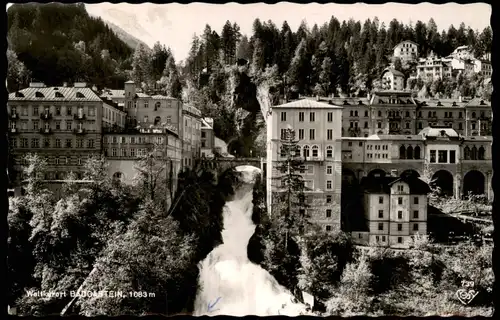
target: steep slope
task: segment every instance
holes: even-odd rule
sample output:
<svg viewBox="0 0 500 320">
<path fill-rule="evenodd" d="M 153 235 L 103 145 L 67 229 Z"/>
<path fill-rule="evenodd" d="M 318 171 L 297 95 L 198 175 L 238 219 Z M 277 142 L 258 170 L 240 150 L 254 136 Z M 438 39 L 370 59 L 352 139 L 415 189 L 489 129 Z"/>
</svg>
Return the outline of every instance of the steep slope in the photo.
<svg viewBox="0 0 500 320">
<path fill-rule="evenodd" d="M 140 44 L 142 44 L 147 48 L 149 48 L 147 44 L 133 36 L 118 26 L 108 21 L 104 22 L 115 32 L 117 36 L 131 48 L 134 49 Z"/>
<path fill-rule="evenodd" d="M 8 35 L 9 47 L 16 53 L 18 58 L 31 72 L 32 79 L 44 82 L 48 85 L 59 85 L 64 82 L 86 81 L 99 86 L 118 87 L 122 85 L 123 79 L 122 70 L 130 68 L 130 58 L 133 50 L 123 41 L 99 18 L 90 17 L 85 8 L 84 4 L 70 4 L 52 3 L 46 4 L 28 3 L 26 4 L 14 4 L 7 9 L 8 21 Z"/>
</svg>

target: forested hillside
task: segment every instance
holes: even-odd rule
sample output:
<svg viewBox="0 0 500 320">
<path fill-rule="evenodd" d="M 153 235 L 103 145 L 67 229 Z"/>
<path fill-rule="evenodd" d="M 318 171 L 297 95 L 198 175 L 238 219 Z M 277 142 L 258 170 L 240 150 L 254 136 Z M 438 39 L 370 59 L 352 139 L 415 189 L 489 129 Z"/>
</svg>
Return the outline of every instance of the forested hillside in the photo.
<svg viewBox="0 0 500 320">
<path fill-rule="evenodd" d="M 140 44 L 142 44 L 147 47 L 147 45 L 142 41 L 133 36 L 118 26 L 108 21 L 104 22 L 115 32 L 118 37 L 119 38 L 127 44 L 130 48 L 134 49 Z"/>
<path fill-rule="evenodd" d="M 23 87 L 32 79 L 44 82 L 48 85 L 59 85 L 65 82 L 70 82 L 81 80 L 100 86 L 117 87 L 122 86 L 125 79 L 124 71 L 131 68 L 131 62 L 130 58 L 133 50 L 125 43 L 99 18 L 90 17 L 85 9 L 84 4 L 63 4 L 57 3 L 43 4 L 30 3 L 26 4 L 14 4 L 8 10 L 8 37 L 9 47 L 12 51 L 8 54 L 9 60 L 9 90 L 15 90 L 18 86 Z"/>
</svg>

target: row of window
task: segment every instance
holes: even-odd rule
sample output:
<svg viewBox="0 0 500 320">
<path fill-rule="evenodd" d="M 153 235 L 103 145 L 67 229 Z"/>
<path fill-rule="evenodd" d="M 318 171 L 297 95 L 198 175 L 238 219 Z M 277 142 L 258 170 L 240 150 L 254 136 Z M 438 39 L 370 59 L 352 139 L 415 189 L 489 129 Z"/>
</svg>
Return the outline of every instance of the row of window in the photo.
<svg viewBox="0 0 500 320">
<path fill-rule="evenodd" d="M 414 211 L 413 212 L 413 219 L 418 219 L 419 217 L 419 212 L 420 211 L 416 210 Z M 378 213 L 378 218 L 384 218 L 384 210 L 379 210 Z M 397 219 L 403 219 L 403 213 L 402 211 L 398 211 L 398 214 Z M 380 229 L 380 225 L 382 225 L 382 223 L 379 223 L 379 230 L 381 230 L 383 229 Z"/>
<path fill-rule="evenodd" d="M 55 158 L 54 156 L 54 160 L 53 164 L 47 156 L 45 160 L 46 160 L 48 164 L 59 165 L 75 165 L 82 166 L 85 161 L 86 160 L 82 157 L 77 157 L 76 159 L 71 157 L 60 156 L 56 156 Z M 18 163 L 22 165 L 26 165 L 28 164 L 25 158 L 21 157 L 18 161 Z"/>
<path fill-rule="evenodd" d="M 78 129 L 80 130 L 84 128 L 84 124 L 83 121 L 78 121 L 74 127 L 73 125 L 73 121 L 66 121 L 64 129 L 61 125 L 61 121 L 55 121 L 55 130 L 63 130 L 70 131 L 74 129 Z M 22 130 L 27 130 L 31 129 L 37 131 L 42 128 L 47 129 L 52 129 L 51 123 L 44 121 L 42 126 L 40 126 L 40 121 L 36 120 L 32 120 L 32 126 L 28 129 L 28 121 L 22 121 L 21 124 Z M 10 121 L 10 129 L 17 129 L 17 121 Z M 91 129 L 95 127 L 95 121 L 85 121 L 90 124 Z"/>
<path fill-rule="evenodd" d="M 386 242 L 386 236 L 379 236 L 377 235 L 375 236 L 376 242 L 379 242 L 381 238 L 382 243 L 383 242 Z M 399 243 L 403 243 L 403 238 L 401 237 L 397 237 L 397 242 Z M 359 234 L 360 239 L 361 238 L 361 234 Z"/>
<path fill-rule="evenodd" d="M 156 111 L 161 108 L 161 104 L 160 102 L 156 102 L 154 105 L 154 111 Z M 145 108 L 149 108 L 149 101 L 145 100 L 144 101 L 143 107 Z M 128 101 L 127 104 L 127 108 L 130 109 L 132 108 L 132 101 Z M 172 101 L 166 101 L 166 106 L 167 108 L 171 107 Z M 134 101 L 133 107 L 136 108 L 137 108 L 137 101 Z"/>
<path fill-rule="evenodd" d="M 309 140 L 315 140 L 316 138 L 316 129 L 309 129 Z M 280 139 L 282 140 L 286 140 L 287 139 L 287 135 L 288 129 L 281 129 L 280 135 Z M 303 129 L 298 129 L 298 139 L 300 140 L 304 140 L 305 138 L 305 130 Z M 327 129 L 326 132 L 327 140 L 333 140 L 333 129 Z"/>
<path fill-rule="evenodd" d="M 381 154 L 379 153 L 374 154 L 370 153 L 368 153 L 367 156 L 367 158 L 372 159 L 388 159 L 388 154 L 386 153 Z"/>
<path fill-rule="evenodd" d="M 280 117 L 281 121 L 283 122 L 287 121 L 287 112 L 281 112 Z M 299 122 L 304 122 L 305 120 L 305 112 L 299 112 Z M 309 112 L 309 121 L 311 122 L 315 122 L 315 112 Z M 333 112 L 328 112 L 327 115 L 327 121 L 329 122 L 333 122 Z"/>
<path fill-rule="evenodd" d="M 77 114 L 82 115 L 85 110 L 81 107 L 75 107 L 67 106 L 64 108 L 66 112 L 62 112 L 63 108 L 59 106 L 55 106 L 55 116 L 73 116 L 73 110 L 76 110 Z M 33 106 L 32 109 L 32 116 L 39 116 L 41 112 L 46 114 L 50 113 L 50 107 L 48 106 L 43 107 Z M 95 116 L 95 107 L 89 105 L 88 110 L 88 116 Z M 28 108 L 28 106 L 21 107 L 21 116 L 28 116 Z M 11 106 L 11 114 L 17 114 L 18 106 Z"/>
<path fill-rule="evenodd" d="M 104 144 L 116 144 L 120 143 L 123 144 L 127 143 L 132 144 L 141 144 L 152 143 L 163 144 L 165 140 L 164 141 L 164 137 L 158 136 L 155 137 L 143 136 L 136 137 L 132 136 L 127 137 L 121 136 L 114 136 L 110 137 L 105 135 L 104 140 Z"/>
<path fill-rule="evenodd" d="M 379 196 L 379 204 L 383 204 L 384 202 L 384 198 L 383 196 Z M 399 192 L 403 192 L 404 190 L 404 186 L 400 186 L 402 185 L 398 186 L 398 190 Z M 419 204 L 419 199 L 418 197 L 414 197 L 414 204 Z M 398 204 L 402 204 L 403 203 L 403 199 L 402 197 L 398 197 Z M 379 212 L 380 214 L 380 211 Z M 417 212 L 418 214 L 418 211 Z"/>
<path fill-rule="evenodd" d="M 456 163 L 456 150 L 430 150 L 430 163 L 436 163 L 436 151 L 437 151 L 437 163 L 448 163 L 452 163 L 450 164 Z M 448 151 L 449 153 L 449 162 L 448 161 Z"/>
<path fill-rule="evenodd" d="M 400 112 L 398 111 L 389 111 L 389 117 L 396 117 L 400 116 Z M 437 112 L 435 111 L 428 111 L 428 118 L 437 118 Z M 453 118 L 453 112 L 444 112 L 444 118 Z M 358 111 L 352 110 L 350 110 L 350 117 L 358 117 Z M 482 118 L 489 117 L 489 113 L 482 111 L 480 112 L 480 117 Z M 476 112 L 471 112 L 470 115 L 471 115 L 471 119 L 475 119 L 478 117 L 477 116 Z M 458 117 L 459 119 L 463 119 L 463 112 L 458 112 Z M 410 111 L 406 111 L 405 113 L 405 117 L 408 118 L 410 117 Z M 418 113 L 418 118 L 423 118 L 423 114 L 421 110 Z M 364 113 L 364 117 L 369 117 L 369 113 L 370 112 L 366 111 Z M 378 111 L 378 117 L 382 117 L 382 111 Z M 368 122 L 365 122 L 365 127 L 367 123 Z"/>
<path fill-rule="evenodd" d="M 384 223 L 378 223 L 378 230 L 380 231 L 384 231 Z M 417 231 L 419 230 L 418 223 L 414 223 L 413 226 L 413 231 Z M 397 231 L 403 231 L 403 224 L 397 224 Z"/>
<path fill-rule="evenodd" d="M 104 155 L 106 156 L 119 157 L 117 156 L 124 157 L 139 157 L 144 156 L 148 153 L 148 149 L 142 148 L 137 149 L 133 148 L 127 149 L 123 148 L 119 149 L 113 148 L 109 150 L 107 149 L 104 150 Z"/>
<path fill-rule="evenodd" d="M 314 173 L 314 166 L 312 165 L 303 165 L 300 170 L 301 174 L 313 175 Z M 332 175 L 333 173 L 333 166 L 331 165 L 327 165 L 325 171 L 327 175 Z"/>
<path fill-rule="evenodd" d="M 311 157 L 311 153 L 310 151 L 312 150 L 312 158 L 319 157 L 319 148 L 317 145 L 313 145 L 311 149 L 309 145 L 304 145 L 302 148 L 302 155 L 300 154 L 300 145 L 298 148 L 299 148 L 296 152 L 292 152 L 292 156 L 298 155 L 307 158 Z M 333 158 L 333 147 L 331 146 L 327 146 L 326 149 L 326 157 L 329 158 Z M 280 157 L 285 157 L 287 156 L 287 152 L 286 148 L 282 146 L 280 152 Z"/>
<path fill-rule="evenodd" d="M 58 148 L 73 148 L 73 139 L 57 139 L 53 140 L 49 138 L 42 139 L 36 138 L 31 139 L 31 145 L 28 138 L 21 138 L 20 141 L 19 148 L 53 148 L 51 147 Z M 95 139 L 84 140 L 86 139 L 76 139 L 76 145 L 75 143 L 76 148 L 95 148 Z M 11 138 L 10 143 L 13 148 L 18 148 L 17 142 L 18 142 L 16 138 Z"/>
</svg>

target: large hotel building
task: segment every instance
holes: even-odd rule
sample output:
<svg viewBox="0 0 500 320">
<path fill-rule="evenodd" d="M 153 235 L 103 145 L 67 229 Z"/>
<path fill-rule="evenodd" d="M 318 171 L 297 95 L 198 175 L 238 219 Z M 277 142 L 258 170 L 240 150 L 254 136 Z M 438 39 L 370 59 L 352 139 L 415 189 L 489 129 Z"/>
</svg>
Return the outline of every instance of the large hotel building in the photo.
<svg viewBox="0 0 500 320">
<path fill-rule="evenodd" d="M 273 178 L 280 155 L 279 148 L 281 131 L 290 128 L 294 129 L 305 161 L 304 179 L 309 190 L 305 192 L 309 200 L 312 219 L 323 226 L 328 231 L 338 228 L 350 231 L 357 242 L 393 246 L 405 246 L 409 237 L 417 233 L 426 233 L 427 207 L 427 191 L 425 180 L 446 195 L 458 198 L 471 193 L 485 195 L 491 200 L 493 195 L 491 186 L 492 172 L 491 136 L 492 112 L 490 102 L 476 98 L 470 99 L 461 98 L 423 101 L 412 97 L 410 92 L 389 90 L 377 92 L 363 98 L 333 98 L 322 101 L 318 98 L 305 98 L 269 108 L 267 122 L 267 199 L 271 213 L 273 194 L 278 188 Z M 348 216 L 360 205 L 366 227 L 355 229 Z M 354 190 L 360 191 L 364 196 L 350 196 Z"/>
<path fill-rule="evenodd" d="M 105 90 L 99 94 L 95 88 L 90 88 L 84 83 L 76 83 L 72 86 L 47 87 L 42 83 L 31 83 L 29 87 L 9 94 L 8 108 L 9 116 L 9 135 L 14 172 L 10 172 L 11 183 L 18 185 L 23 179 L 21 169 L 24 154 L 37 153 L 48 161 L 48 169 L 45 179 L 55 182 L 51 185 L 59 185 L 69 172 L 74 172 L 78 178 L 82 178 L 82 164 L 91 155 L 104 154 L 109 162 L 109 175 L 131 184 L 136 174 L 134 167 L 137 157 L 143 155 L 154 143 L 164 147 L 166 159 L 171 162 L 175 174 L 185 166 L 191 166 L 194 158 L 200 156 L 201 136 L 201 112 L 192 106 L 185 105 L 177 99 L 161 95 L 150 95 L 140 92 L 131 80 L 125 84 L 124 90 Z"/>
</svg>

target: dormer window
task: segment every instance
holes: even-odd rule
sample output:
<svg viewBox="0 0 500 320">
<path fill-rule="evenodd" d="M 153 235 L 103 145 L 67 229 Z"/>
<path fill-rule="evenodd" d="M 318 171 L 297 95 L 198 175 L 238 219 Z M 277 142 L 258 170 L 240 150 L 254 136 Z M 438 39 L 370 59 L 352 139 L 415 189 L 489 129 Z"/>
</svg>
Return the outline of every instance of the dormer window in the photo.
<svg viewBox="0 0 500 320">
<path fill-rule="evenodd" d="M 15 97 L 24 97 L 24 94 L 20 92 L 15 92 Z"/>
<path fill-rule="evenodd" d="M 358 105 L 363 105 L 363 103 L 360 99 L 360 101 L 358 101 Z"/>
<path fill-rule="evenodd" d="M 437 106 L 442 106 L 442 104 L 439 100 L 437 103 Z"/>
<path fill-rule="evenodd" d="M 343 102 L 343 105 L 348 105 L 348 103 L 345 99 Z"/>
<path fill-rule="evenodd" d="M 457 106 L 457 103 L 455 102 L 453 102 L 452 106 L 455 107 Z"/>
<path fill-rule="evenodd" d="M 481 99 L 480 104 L 481 105 L 486 105 L 483 99 L 482 101 Z"/>
<path fill-rule="evenodd" d="M 441 130 L 441 132 L 440 130 L 441 136 L 445 136 L 446 132 L 445 130 Z"/>
<path fill-rule="evenodd" d="M 77 92 L 76 95 L 77 98 L 85 98 L 85 97 L 81 92 Z"/>
<path fill-rule="evenodd" d="M 55 97 L 60 98 L 64 98 L 64 97 L 60 92 L 56 92 L 55 95 Z"/>
<path fill-rule="evenodd" d="M 40 98 L 44 98 L 45 97 L 41 92 L 37 91 L 35 94 L 35 97 Z"/>
</svg>

